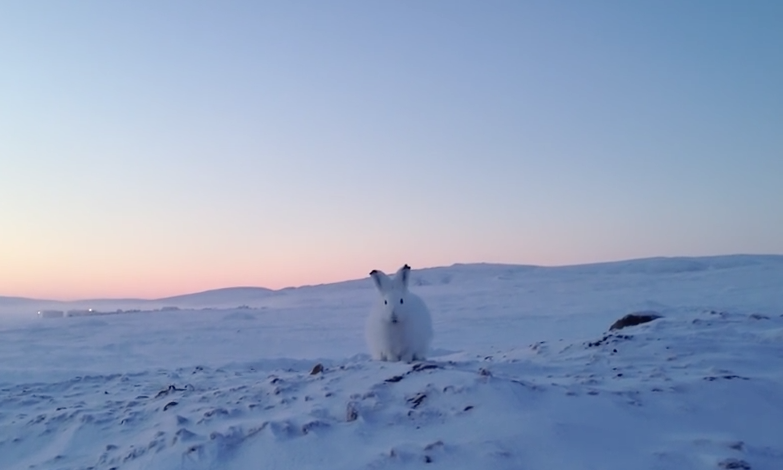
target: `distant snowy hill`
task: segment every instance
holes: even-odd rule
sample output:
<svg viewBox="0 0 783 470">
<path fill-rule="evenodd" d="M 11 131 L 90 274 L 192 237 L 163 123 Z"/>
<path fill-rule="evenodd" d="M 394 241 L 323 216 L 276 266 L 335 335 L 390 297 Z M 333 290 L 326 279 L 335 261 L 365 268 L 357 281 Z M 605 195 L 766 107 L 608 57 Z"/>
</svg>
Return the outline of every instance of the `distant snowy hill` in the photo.
<svg viewBox="0 0 783 470">
<path fill-rule="evenodd" d="M 221 308 L 234 307 L 240 305 L 254 304 L 267 298 L 275 292 L 273 290 L 259 287 L 236 287 L 232 288 L 227 288 L 211 290 L 199 293 L 176 296 L 159 299 L 154 302 L 185 308 L 202 308 L 207 307 L 216 308 L 223 307 Z"/>
<path fill-rule="evenodd" d="M 504 283 L 520 283 L 521 288 L 527 279 L 534 284 L 551 279 L 556 279 L 560 282 L 578 281 L 585 276 L 597 277 L 630 276 L 639 278 L 664 274 L 697 275 L 719 270 L 750 270 L 756 273 L 760 270 L 777 270 L 783 268 L 783 255 L 729 255 L 708 257 L 664 257 L 592 264 L 552 267 L 479 263 L 475 264 L 457 264 L 447 267 L 415 269 L 413 273 L 413 286 L 425 286 L 464 285 L 469 292 L 477 287 L 470 284 L 479 279 L 482 286 L 495 282 Z M 369 281 L 365 278 L 337 283 L 275 290 L 259 287 L 231 287 L 158 299 L 90 299 L 68 302 L 0 296 L 0 313 L 32 314 L 41 309 L 59 309 L 63 310 L 89 308 L 106 311 L 121 309 L 159 309 L 165 307 L 176 307 L 186 309 L 217 308 L 230 308 L 239 306 L 264 307 L 286 303 L 293 293 L 303 298 L 312 296 L 316 297 L 349 290 L 366 290 Z"/>
</svg>

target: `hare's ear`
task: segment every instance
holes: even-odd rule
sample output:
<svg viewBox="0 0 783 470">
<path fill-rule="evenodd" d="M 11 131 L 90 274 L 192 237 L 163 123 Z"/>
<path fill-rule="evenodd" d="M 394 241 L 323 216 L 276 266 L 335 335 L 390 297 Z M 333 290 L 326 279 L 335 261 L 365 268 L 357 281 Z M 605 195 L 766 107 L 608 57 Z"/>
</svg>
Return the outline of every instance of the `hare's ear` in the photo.
<svg viewBox="0 0 783 470">
<path fill-rule="evenodd" d="M 390 280 L 387 275 L 383 272 L 379 270 L 372 270 L 370 273 L 376 287 L 380 292 L 387 292 L 390 282 Z"/>
<path fill-rule="evenodd" d="M 395 283 L 400 287 L 407 290 L 408 285 L 410 269 L 412 269 L 406 264 L 398 270 L 395 276 Z"/>
</svg>

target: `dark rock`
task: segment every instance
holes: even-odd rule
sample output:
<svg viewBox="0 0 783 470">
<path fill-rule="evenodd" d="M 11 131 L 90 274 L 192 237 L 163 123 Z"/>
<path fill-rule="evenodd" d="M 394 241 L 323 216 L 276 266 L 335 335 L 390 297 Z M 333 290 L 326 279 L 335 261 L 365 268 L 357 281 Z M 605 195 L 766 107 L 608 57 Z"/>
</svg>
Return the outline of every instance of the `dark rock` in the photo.
<svg viewBox="0 0 783 470">
<path fill-rule="evenodd" d="M 411 371 L 416 372 L 431 369 L 436 369 L 440 367 L 436 364 L 432 363 L 417 363 L 412 367 Z"/>
<path fill-rule="evenodd" d="M 718 466 L 723 469 L 732 470 L 751 470 L 751 467 L 749 463 L 743 460 L 736 459 L 732 458 L 728 458 L 718 463 Z"/>
<path fill-rule="evenodd" d="M 471 405 L 469 405 L 467 406 L 462 410 L 465 412 L 466 412 L 473 409 L 475 407 Z"/>
<path fill-rule="evenodd" d="M 768 316 L 756 313 L 749 315 L 749 318 L 756 320 L 769 320 L 770 318 Z"/>
<path fill-rule="evenodd" d="M 162 390 L 157 394 L 155 398 L 159 398 L 174 392 L 185 391 L 185 388 L 178 388 L 174 385 L 172 384 L 166 389 Z"/>
<path fill-rule="evenodd" d="M 395 383 L 400 381 L 404 378 L 403 377 L 402 375 L 396 375 L 398 376 L 394 376 L 385 380 L 385 382 L 390 383 Z"/>
<path fill-rule="evenodd" d="M 600 339 L 593 342 L 588 342 L 587 345 L 589 347 L 597 347 L 606 344 L 613 343 L 611 344 L 617 343 L 621 341 L 629 340 L 634 337 L 630 335 L 607 334 Z M 616 348 L 614 351 L 616 352 Z"/>
<path fill-rule="evenodd" d="M 428 396 L 424 393 L 418 393 L 413 397 L 408 399 L 407 402 L 411 404 L 414 409 L 418 407 L 423 401 L 426 396 Z"/>
<path fill-rule="evenodd" d="M 359 414 L 355 403 L 351 402 L 349 402 L 346 409 L 346 421 L 348 422 L 352 422 L 358 419 Z"/>
<path fill-rule="evenodd" d="M 177 405 L 179 403 L 175 401 L 171 401 L 164 406 L 163 411 L 165 411 L 172 407 Z"/>
<path fill-rule="evenodd" d="M 324 370 L 324 368 L 322 364 L 321 363 L 317 363 L 313 368 L 310 373 L 310 375 L 316 375 L 323 372 Z"/>
<path fill-rule="evenodd" d="M 705 380 L 710 381 L 714 381 L 722 379 L 725 380 L 732 380 L 736 379 L 743 380 L 750 380 L 749 378 L 736 375 L 725 375 L 721 376 L 709 376 L 702 378 Z"/>
<path fill-rule="evenodd" d="M 639 312 L 626 315 L 618 320 L 610 326 L 610 331 L 618 330 L 627 327 L 647 323 L 662 317 L 661 315 L 656 312 L 648 311 L 650 312 Z"/>
</svg>

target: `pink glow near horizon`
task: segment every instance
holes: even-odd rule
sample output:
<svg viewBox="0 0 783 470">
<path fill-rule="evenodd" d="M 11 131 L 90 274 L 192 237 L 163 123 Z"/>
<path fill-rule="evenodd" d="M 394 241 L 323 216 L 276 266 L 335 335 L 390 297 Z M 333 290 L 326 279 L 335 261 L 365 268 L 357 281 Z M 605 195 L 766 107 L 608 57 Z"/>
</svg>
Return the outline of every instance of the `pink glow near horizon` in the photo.
<svg viewBox="0 0 783 470">
<path fill-rule="evenodd" d="M 417 269 L 469 262 L 495 262 L 525 264 L 564 264 L 564 260 L 551 256 L 543 260 L 541 256 L 518 257 L 497 255 L 490 252 L 478 253 L 469 258 L 458 259 L 438 254 L 426 256 L 411 251 L 411 255 L 391 253 L 384 258 L 381 253 L 372 253 L 361 259 L 353 259 L 348 256 L 330 255 L 326 248 L 320 257 L 315 249 L 304 255 L 310 258 L 282 253 L 274 250 L 263 252 L 269 260 L 265 263 L 255 260 L 249 255 L 239 255 L 227 248 L 223 254 L 219 253 L 207 259 L 193 260 L 188 264 L 178 263 L 176 257 L 162 257 L 159 253 L 154 259 L 126 258 L 114 257 L 108 262 L 85 252 L 78 263 L 51 264 L 45 268 L 34 265 L 4 266 L 0 271 L 1 295 L 57 300 L 74 300 L 96 298 L 158 298 L 228 287 L 264 287 L 273 289 L 335 282 L 366 277 L 371 269 L 381 269 L 391 273 L 405 262 Z"/>
<path fill-rule="evenodd" d="M 417 269 L 446 266 L 458 263 L 480 262 L 553 266 L 613 261 L 641 257 L 658 256 L 653 253 L 642 253 L 626 258 L 580 258 L 562 259 L 552 256 L 547 259 L 537 259 L 533 256 L 523 259 L 496 257 L 455 260 L 418 259 L 414 257 L 402 258 L 398 261 L 385 261 L 371 262 L 357 261 L 338 264 L 310 264 L 303 268 L 291 265 L 271 267 L 267 270 L 254 266 L 234 266 L 229 269 L 211 270 L 206 267 L 197 271 L 180 272 L 175 269 L 150 268 L 145 270 L 125 271 L 118 265 L 110 272 L 90 272 L 87 268 L 77 275 L 68 269 L 60 272 L 48 271 L 43 277 L 38 271 L 29 271 L 26 276 L 20 276 L 21 270 L 16 270 L 14 278 L 0 277 L 0 284 L 4 289 L 0 296 L 7 296 L 66 301 L 105 298 L 154 299 L 231 287 L 261 287 L 273 289 L 330 283 L 365 278 L 371 269 L 380 269 L 390 273 L 406 263 Z M 700 253 L 706 255 L 713 253 Z"/>
</svg>

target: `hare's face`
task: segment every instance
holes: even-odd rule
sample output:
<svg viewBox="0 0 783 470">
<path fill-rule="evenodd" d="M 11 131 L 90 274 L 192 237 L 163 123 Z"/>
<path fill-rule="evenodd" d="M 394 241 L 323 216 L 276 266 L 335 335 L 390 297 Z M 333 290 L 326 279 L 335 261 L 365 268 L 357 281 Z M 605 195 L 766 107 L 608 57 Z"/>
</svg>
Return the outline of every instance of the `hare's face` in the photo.
<svg viewBox="0 0 783 470">
<path fill-rule="evenodd" d="M 406 292 L 400 289 L 393 289 L 389 291 L 381 293 L 381 301 L 383 304 L 383 319 L 394 324 L 398 323 L 404 320 L 406 316 L 406 311 L 405 296 Z"/>
<path fill-rule="evenodd" d="M 398 271 L 392 280 L 381 271 L 373 270 L 370 274 L 378 290 L 382 304 L 382 315 L 384 320 L 394 324 L 404 321 L 407 316 L 406 314 L 407 310 L 406 303 L 409 266 L 405 265 Z"/>
</svg>

